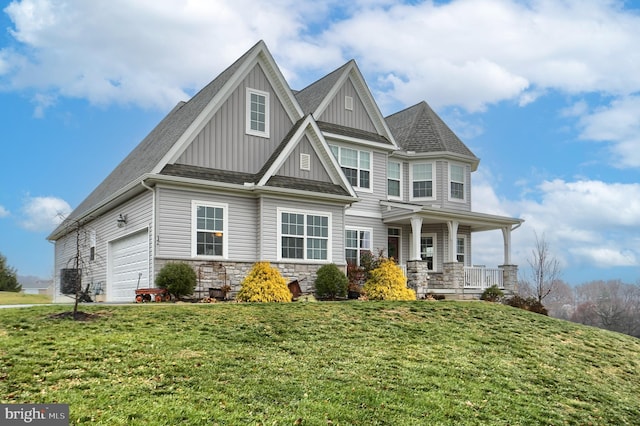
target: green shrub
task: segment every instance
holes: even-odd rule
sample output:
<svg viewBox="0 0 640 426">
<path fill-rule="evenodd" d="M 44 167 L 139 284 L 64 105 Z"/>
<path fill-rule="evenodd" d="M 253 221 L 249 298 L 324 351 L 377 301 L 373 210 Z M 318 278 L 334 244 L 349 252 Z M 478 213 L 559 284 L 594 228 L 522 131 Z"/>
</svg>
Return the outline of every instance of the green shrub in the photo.
<svg viewBox="0 0 640 426">
<path fill-rule="evenodd" d="M 392 259 L 381 259 L 379 266 L 371 271 L 370 277 L 366 282 L 364 286 L 364 291 L 368 300 L 416 300 L 416 295 L 415 291 L 406 287 L 406 278 L 401 268 Z"/>
<path fill-rule="evenodd" d="M 178 262 L 176 263 L 167 263 L 159 272 L 156 278 L 156 285 L 167 290 L 172 295 L 177 299 L 181 297 L 193 294 L 197 281 L 197 277 L 195 272 L 189 264 L 182 262 Z"/>
<path fill-rule="evenodd" d="M 543 304 L 533 297 L 525 298 L 515 295 L 504 300 L 504 304 L 514 307 L 526 310 L 544 315 L 548 315 L 548 311 L 543 305 Z"/>
<path fill-rule="evenodd" d="M 334 264 L 327 264 L 320 267 L 317 272 L 317 277 L 315 283 L 316 293 L 318 297 L 335 299 L 337 297 L 345 297 L 347 292 L 348 282 L 347 276 Z"/>
<path fill-rule="evenodd" d="M 493 285 L 493 286 L 487 288 L 482 294 L 480 298 L 482 300 L 488 301 L 491 302 L 495 302 L 502 298 L 504 296 L 504 292 L 497 287 L 497 285 Z"/>
<path fill-rule="evenodd" d="M 245 277 L 241 284 L 241 288 L 237 296 L 238 301 L 253 302 L 291 302 L 292 296 L 285 280 L 281 275 L 278 269 L 271 266 L 269 262 L 257 262 L 253 267 L 249 274 Z"/>
</svg>

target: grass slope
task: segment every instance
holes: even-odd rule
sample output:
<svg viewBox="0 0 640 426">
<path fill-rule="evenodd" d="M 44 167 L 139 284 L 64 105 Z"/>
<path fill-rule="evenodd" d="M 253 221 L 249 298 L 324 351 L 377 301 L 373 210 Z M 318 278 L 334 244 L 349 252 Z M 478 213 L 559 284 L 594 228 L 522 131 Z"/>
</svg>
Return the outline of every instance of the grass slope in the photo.
<svg viewBox="0 0 640 426">
<path fill-rule="evenodd" d="M 82 306 L 85 311 L 101 314 L 97 319 L 83 322 L 50 318 L 69 307 L 48 306 L 0 310 L 0 403 L 69 403 L 72 424 L 134 425 L 291 424 L 429 425 L 446 424 L 491 425 L 636 424 L 640 418 L 640 339 L 582 326 L 499 305 L 476 302 L 327 302 L 323 303 L 178 305 L 152 304 L 133 306 Z"/>
</svg>

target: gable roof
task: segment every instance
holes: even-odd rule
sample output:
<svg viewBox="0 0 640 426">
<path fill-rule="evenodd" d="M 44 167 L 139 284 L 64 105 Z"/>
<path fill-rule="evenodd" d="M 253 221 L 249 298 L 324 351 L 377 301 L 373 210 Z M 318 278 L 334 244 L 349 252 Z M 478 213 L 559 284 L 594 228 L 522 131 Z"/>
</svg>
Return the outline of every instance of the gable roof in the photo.
<svg viewBox="0 0 640 426">
<path fill-rule="evenodd" d="M 311 114 L 318 120 L 335 97 L 337 93 L 347 80 L 351 79 L 355 89 L 364 105 L 367 112 L 378 134 L 384 139 L 384 143 L 388 144 L 397 149 L 397 147 L 394 137 L 380 111 L 378 106 L 357 65 L 355 60 L 351 60 L 332 72 L 301 90 L 295 93 L 295 97 L 305 113 Z"/>
<path fill-rule="evenodd" d="M 386 120 L 398 144 L 405 152 L 426 153 L 436 152 L 441 153 L 445 152 L 469 158 L 476 166 L 479 160 L 457 136 L 431 108 L 425 101 L 388 116 Z"/>
</svg>

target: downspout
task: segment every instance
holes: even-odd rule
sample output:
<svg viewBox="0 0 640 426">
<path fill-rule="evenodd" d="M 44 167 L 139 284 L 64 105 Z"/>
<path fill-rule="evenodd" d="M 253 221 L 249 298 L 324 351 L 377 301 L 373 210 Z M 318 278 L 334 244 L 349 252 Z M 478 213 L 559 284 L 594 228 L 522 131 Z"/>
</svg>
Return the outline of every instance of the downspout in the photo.
<svg viewBox="0 0 640 426">
<path fill-rule="evenodd" d="M 146 184 L 143 178 L 140 183 L 147 190 L 151 191 L 152 195 L 152 205 L 151 214 L 152 214 L 150 227 L 151 233 L 151 256 L 148 273 L 148 285 L 150 288 L 155 281 L 155 264 L 156 242 L 156 195 L 155 188 L 150 187 Z"/>
</svg>

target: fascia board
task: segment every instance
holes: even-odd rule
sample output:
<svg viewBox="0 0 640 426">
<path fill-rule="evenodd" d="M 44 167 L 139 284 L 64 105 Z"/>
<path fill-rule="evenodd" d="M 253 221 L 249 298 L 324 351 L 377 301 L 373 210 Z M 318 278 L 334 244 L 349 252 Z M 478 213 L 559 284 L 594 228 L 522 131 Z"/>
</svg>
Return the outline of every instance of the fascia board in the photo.
<svg viewBox="0 0 640 426">
<path fill-rule="evenodd" d="M 359 138 L 351 137 L 329 132 L 323 132 L 324 138 L 335 140 L 339 142 L 343 142 L 352 143 L 373 148 L 381 149 L 393 152 L 397 151 L 399 149 L 395 146 L 391 146 L 391 145 Z"/>
</svg>

